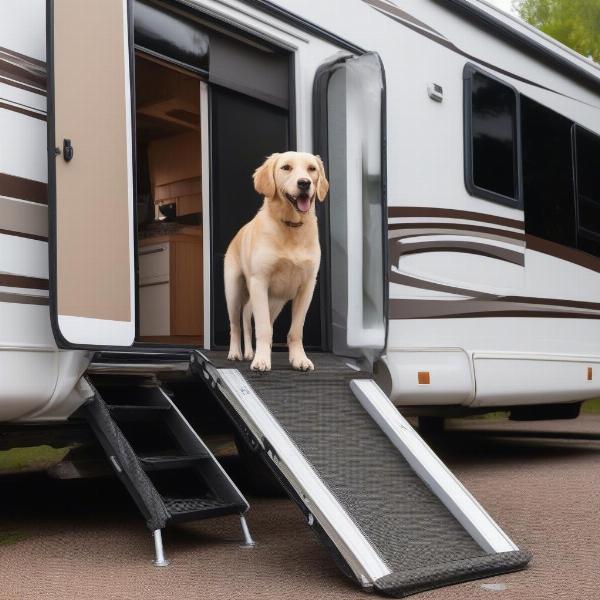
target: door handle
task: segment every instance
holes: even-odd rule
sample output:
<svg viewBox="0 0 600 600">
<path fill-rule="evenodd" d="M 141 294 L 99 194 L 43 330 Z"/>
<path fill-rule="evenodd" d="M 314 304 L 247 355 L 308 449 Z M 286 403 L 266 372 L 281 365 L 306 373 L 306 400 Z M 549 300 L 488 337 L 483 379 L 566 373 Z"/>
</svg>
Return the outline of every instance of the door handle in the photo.
<svg viewBox="0 0 600 600">
<path fill-rule="evenodd" d="M 72 159 L 74 154 L 74 149 L 72 145 L 72 143 L 70 139 L 64 139 L 63 142 L 63 153 L 62 151 L 64 161 L 69 163 Z"/>
</svg>

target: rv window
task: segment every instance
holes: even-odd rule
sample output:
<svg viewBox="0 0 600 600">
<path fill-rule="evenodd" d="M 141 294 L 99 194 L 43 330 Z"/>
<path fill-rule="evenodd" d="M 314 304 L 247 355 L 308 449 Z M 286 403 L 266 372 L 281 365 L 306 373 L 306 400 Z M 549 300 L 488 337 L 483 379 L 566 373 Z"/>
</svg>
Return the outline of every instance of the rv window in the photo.
<svg viewBox="0 0 600 600">
<path fill-rule="evenodd" d="M 575 145 L 577 172 L 577 191 L 579 227 L 578 232 L 578 247 L 587 252 L 600 256 L 600 137 L 576 125 L 575 130 Z"/>
<path fill-rule="evenodd" d="M 517 134 L 517 94 L 512 88 L 468 66 L 465 71 L 466 179 L 468 191 L 473 195 L 506 204 L 515 205 L 519 202 Z"/>
<path fill-rule="evenodd" d="M 561 115 L 526 97 L 521 96 L 521 128 L 523 171 L 523 191 L 526 233 L 567 246 L 575 247 L 576 239 L 575 210 L 571 143 L 572 121 Z"/>
</svg>

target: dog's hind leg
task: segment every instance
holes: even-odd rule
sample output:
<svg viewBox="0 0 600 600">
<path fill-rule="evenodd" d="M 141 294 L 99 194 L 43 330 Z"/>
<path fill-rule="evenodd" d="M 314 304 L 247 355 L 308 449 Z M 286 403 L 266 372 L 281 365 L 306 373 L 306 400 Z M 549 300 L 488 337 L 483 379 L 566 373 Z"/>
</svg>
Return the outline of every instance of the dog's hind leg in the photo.
<svg viewBox="0 0 600 600">
<path fill-rule="evenodd" d="M 242 306 L 248 296 L 245 280 L 239 264 L 238 258 L 233 253 L 227 252 L 224 264 L 224 277 L 226 301 L 228 311 L 230 328 L 230 344 L 228 356 L 228 360 L 242 360 L 240 319 Z"/>
<path fill-rule="evenodd" d="M 250 300 L 248 299 L 243 308 L 243 328 L 244 350 L 244 360 L 252 360 L 254 356 L 252 341 L 252 306 Z"/>
</svg>

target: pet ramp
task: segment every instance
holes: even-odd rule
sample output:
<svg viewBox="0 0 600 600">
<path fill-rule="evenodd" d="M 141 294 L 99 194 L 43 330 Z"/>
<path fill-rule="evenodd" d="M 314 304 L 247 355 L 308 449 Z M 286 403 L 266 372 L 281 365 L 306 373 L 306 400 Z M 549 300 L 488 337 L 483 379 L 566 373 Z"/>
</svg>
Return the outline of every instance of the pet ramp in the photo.
<svg viewBox="0 0 600 600">
<path fill-rule="evenodd" d="M 231 363 L 222 352 L 195 351 L 190 358 L 192 370 L 211 389 L 234 421 L 249 446 L 260 454 L 304 513 L 309 525 L 321 539 L 343 571 L 365 588 L 373 588 L 390 596 L 402 597 L 428 589 L 522 569 L 530 559 L 529 553 L 520 551 L 407 422 L 368 374 L 357 370 L 332 354 L 310 354 L 316 369 L 312 372 L 292 371 L 285 354 L 273 352 L 273 370 L 267 373 L 250 371 L 249 363 Z"/>
</svg>

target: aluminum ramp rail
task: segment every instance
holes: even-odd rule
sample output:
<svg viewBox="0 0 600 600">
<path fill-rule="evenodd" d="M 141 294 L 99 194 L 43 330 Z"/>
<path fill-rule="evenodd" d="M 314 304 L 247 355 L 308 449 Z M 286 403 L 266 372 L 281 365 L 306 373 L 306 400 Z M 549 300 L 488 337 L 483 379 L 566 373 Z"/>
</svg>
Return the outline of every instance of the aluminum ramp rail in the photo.
<svg viewBox="0 0 600 600">
<path fill-rule="evenodd" d="M 249 363 L 230 363 L 223 352 L 194 352 L 191 358 L 192 371 L 213 390 L 252 448 L 259 452 L 303 511 L 309 524 L 322 539 L 344 572 L 366 588 L 374 588 L 391 596 L 402 597 L 431 588 L 523 569 L 530 559 L 529 553 L 520 551 L 403 418 L 382 391 L 370 378 L 331 354 L 311 354 L 316 370 L 308 373 L 293 371 L 287 361 L 287 355 L 273 353 L 273 371 L 264 373 L 250 371 Z"/>
</svg>

